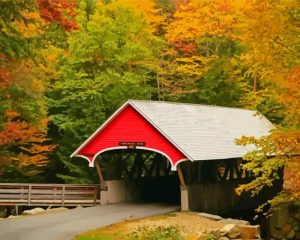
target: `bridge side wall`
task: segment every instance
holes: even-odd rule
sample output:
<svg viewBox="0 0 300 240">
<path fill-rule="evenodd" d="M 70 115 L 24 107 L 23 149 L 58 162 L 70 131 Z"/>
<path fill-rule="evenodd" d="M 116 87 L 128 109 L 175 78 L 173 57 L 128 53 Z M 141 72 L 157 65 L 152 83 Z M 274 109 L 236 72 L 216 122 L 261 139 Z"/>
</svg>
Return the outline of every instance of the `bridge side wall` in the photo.
<svg viewBox="0 0 300 240">
<path fill-rule="evenodd" d="M 249 204 L 248 200 L 243 203 L 243 197 L 240 198 L 235 195 L 234 192 L 235 187 L 239 184 L 235 181 L 225 181 L 223 182 L 211 182 L 200 184 L 191 185 L 187 186 L 188 192 L 188 196 L 189 210 L 196 211 L 200 211 L 207 212 L 215 214 L 219 214 L 224 213 L 239 207 L 240 204 L 245 205 Z"/>
<path fill-rule="evenodd" d="M 282 183 L 276 183 L 274 187 L 264 190 L 259 196 L 253 197 L 250 196 L 250 193 L 245 193 L 238 197 L 235 193 L 235 188 L 240 184 L 245 183 L 250 180 L 242 179 L 234 179 L 232 180 L 221 181 L 215 182 L 210 182 L 201 184 L 189 185 L 186 186 L 186 190 L 185 197 L 187 194 L 188 200 L 187 199 L 188 205 L 188 210 L 195 211 L 206 212 L 214 214 L 222 214 L 239 211 L 247 209 L 253 209 L 257 207 L 265 201 L 272 198 L 273 196 L 281 190 Z M 182 204 L 186 203 L 182 200 Z"/>
</svg>

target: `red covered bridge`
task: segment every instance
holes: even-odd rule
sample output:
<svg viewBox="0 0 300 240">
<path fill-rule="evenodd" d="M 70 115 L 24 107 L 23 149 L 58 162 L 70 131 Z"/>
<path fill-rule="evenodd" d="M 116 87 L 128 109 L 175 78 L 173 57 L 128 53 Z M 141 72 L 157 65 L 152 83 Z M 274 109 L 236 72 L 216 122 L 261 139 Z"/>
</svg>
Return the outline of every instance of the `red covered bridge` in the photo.
<svg viewBox="0 0 300 240">
<path fill-rule="evenodd" d="M 246 181 L 250 177 L 249 173 L 243 171 L 240 167 L 242 156 L 252 148 L 235 145 L 235 139 L 245 136 L 253 136 L 257 137 L 268 134 L 274 126 L 263 116 L 253 111 L 241 109 L 203 105 L 148 101 L 129 100 L 122 106 L 73 153 L 70 157 L 81 157 L 86 159 L 91 167 L 96 166 L 99 175 L 100 181 L 105 182 L 108 187 L 108 192 L 102 192 L 101 203 L 135 200 L 158 200 L 181 201 L 182 209 L 201 210 L 219 213 L 226 211 L 234 211 L 239 205 L 241 201 L 233 194 L 234 188 L 238 183 Z M 220 199 L 212 202 L 209 198 Z"/>
</svg>

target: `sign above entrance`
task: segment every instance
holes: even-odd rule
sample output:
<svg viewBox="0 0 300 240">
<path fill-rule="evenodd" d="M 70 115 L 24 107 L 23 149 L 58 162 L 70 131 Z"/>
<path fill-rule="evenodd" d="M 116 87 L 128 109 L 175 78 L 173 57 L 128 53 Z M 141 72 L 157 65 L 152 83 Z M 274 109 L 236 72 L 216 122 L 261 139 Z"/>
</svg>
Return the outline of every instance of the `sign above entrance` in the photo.
<svg viewBox="0 0 300 240">
<path fill-rule="evenodd" d="M 138 146 L 141 147 L 145 146 L 145 142 L 119 142 L 119 146 L 128 146 L 126 147 L 130 149 L 134 149 Z"/>
</svg>

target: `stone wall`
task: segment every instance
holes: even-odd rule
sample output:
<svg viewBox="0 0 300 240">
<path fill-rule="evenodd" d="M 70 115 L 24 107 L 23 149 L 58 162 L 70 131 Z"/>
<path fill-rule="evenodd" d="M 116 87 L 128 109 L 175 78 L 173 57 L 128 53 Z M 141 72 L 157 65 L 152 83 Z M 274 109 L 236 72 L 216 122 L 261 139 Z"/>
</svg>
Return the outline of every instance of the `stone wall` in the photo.
<svg viewBox="0 0 300 240">
<path fill-rule="evenodd" d="M 280 209 L 280 210 L 275 211 L 271 217 L 270 216 L 269 231 L 269 238 L 272 239 L 295 239 L 299 240 L 300 238 L 300 207 L 294 206 L 285 206 L 281 208 Z"/>
<path fill-rule="evenodd" d="M 250 225 L 249 221 L 227 218 L 223 218 L 217 215 L 213 215 L 205 213 L 199 213 L 200 216 L 214 220 L 224 224 L 222 228 L 212 229 L 207 231 L 202 238 L 199 239 L 204 240 L 229 240 L 233 239 L 238 240 L 250 240 L 261 239 L 260 232 L 260 226 L 258 225 Z"/>
</svg>

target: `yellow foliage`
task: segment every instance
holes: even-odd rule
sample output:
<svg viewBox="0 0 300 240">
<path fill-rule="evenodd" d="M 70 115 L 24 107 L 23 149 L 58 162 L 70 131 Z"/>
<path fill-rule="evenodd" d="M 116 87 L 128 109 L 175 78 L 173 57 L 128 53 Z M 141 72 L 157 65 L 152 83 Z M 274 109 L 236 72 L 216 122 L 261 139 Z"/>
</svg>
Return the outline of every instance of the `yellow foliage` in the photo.
<svg viewBox="0 0 300 240">
<path fill-rule="evenodd" d="M 299 64 L 299 53 L 297 49 L 299 46 L 299 28 L 292 18 L 292 11 L 299 11 L 299 4 L 293 0 L 280 1 L 280 4 L 276 2 L 268 0 L 264 0 L 262 1 L 256 1 L 251 6 L 251 8 L 243 9 L 244 20 L 238 27 L 236 38 L 238 40 L 243 44 L 248 47 L 248 51 L 245 52 L 241 59 L 246 66 L 247 64 L 251 76 L 258 75 L 260 80 L 265 82 L 269 81 L 280 85 L 285 83 L 290 77 L 293 66 Z"/>
<path fill-rule="evenodd" d="M 245 8 L 249 5 L 249 1 L 241 0 L 228 1 L 214 0 L 215 1 L 207 0 L 192 0 L 187 3 L 181 4 L 174 15 L 174 20 L 167 28 L 166 38 L 171 42 L 186 41 L 202 38 L 206 36 L 224 37 L 232 38 L 235 29 L 241 17 L 240 8 Z"/>
<path fill-rule="evenodd" d="M 49 26 L 49 24 L 51 23 L 47 22 L 41 18 L 39 12 L 27 12 L 23 13 L 23 15 L 24 19 L 25 17 L 27 23 L 23 22 L 25 21 L 15 23 L 16 29 L 20 32 L 23 37 L 36 37 L 44 33 L 44 29 Z"/>
<path fill-rule="evenodd" d="M 286 124 L 294 126 L 300 126 L 300 67 L 293 69 L 290 73 L 290 74 L 286 80 L 281 82 L 280 84 L 281 88 L 282 86 L 283 92 L 279 97 L 280 102 L 284 105 L 286 110 L 285 112 L 286 118 L 285 120 Z"/>
<path fill-rule="evenodd" d="M 14 83 L 21 87 L 25 89 L 27 93 L 33 94 L 35 95 L 39 94 L 44 91 L 44 84 L 42 80 L 37 78 L 37 77 L 34 72 L 35 68 L 40 68 L 31 60 L 21 60 L 19 61 L 11 61 L 9 65 L 7 68 L 11 69 L 10 74 L 11 72 L 11 76 L 14 80 Z"/>
<path fill-rule="evenodd" d="M 273 185 L 275 180 L 280 178 L 279 172 L 284 168 L 284 191 L 274 199 L 269 202 L 274 207 L 282 203 L 293 202 L 297 199 L 300 200 L 300 178 L 298 178 L 300 171 L 300 145 L 299 141 L 300 137 L 300 131 L 292 129 L 290 130 L 278 130 L 274 131 L 268 136 L 257 139 L 253 137 L 243 137 L 236 142 L 241 145 L 254 144 L 256 148 L 255 150 L 248 153 L 244 158 L 246 162 L 243 166 L 245 170 L 252 172 L 255 178 L 249 183 L 240 185 L 236 190 L 239 195 L 244 191 L 250 191 L 253 195 L 257 194 L 265 187 L 269 187 Z"/>
<path fill-rule="evenodd" d="M 116 1 L 123 5 L 127 5 L 134 8 L 139 12 L 143 14 L 152 27 L 152 31 L 155 31 L 158 26 L 165 23 L 164 22 L 165 18 L 161 15 L 160 10 L 161 9 L 157 9 L 156 4 L 154 0 L 142 0 L 144 1 L 136 0 L 118 0 Z"/>
<path fill-rule="evenodd" d="M 209 62 L 215 58 L 212 57 L 208 58 L 200 56 L 194 55 L 195 56 L 185 57 L 180 57 L 176 58 L 176 60 L 178 63 L 176 70 L 179 75 L 184 74 L 184 75 L 195 76 L 200 76 L 207 70 L 207 66 L 209 66 Z"/>
</svg>

